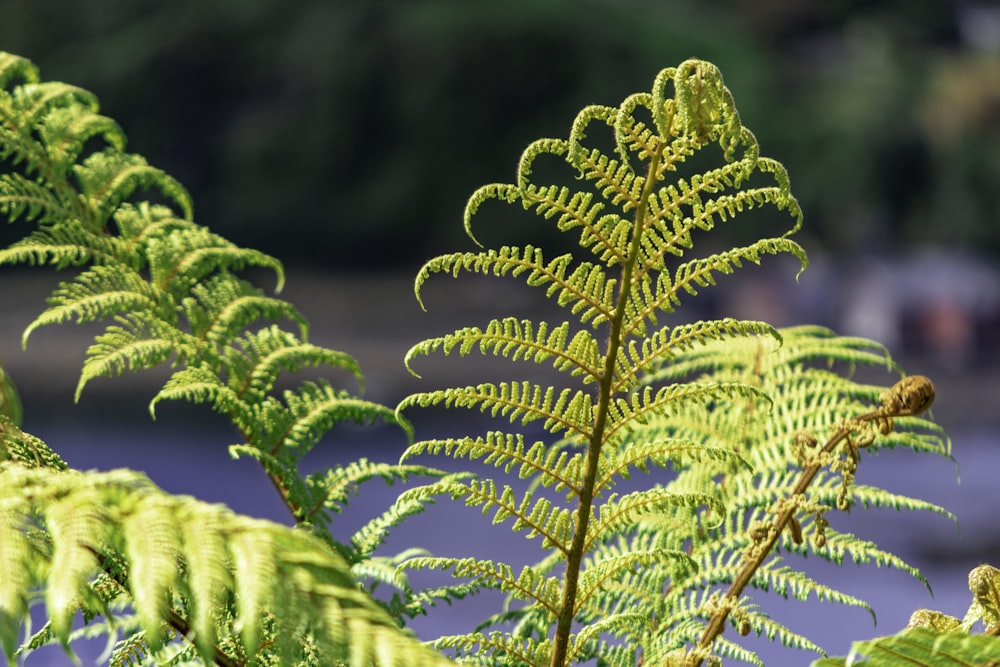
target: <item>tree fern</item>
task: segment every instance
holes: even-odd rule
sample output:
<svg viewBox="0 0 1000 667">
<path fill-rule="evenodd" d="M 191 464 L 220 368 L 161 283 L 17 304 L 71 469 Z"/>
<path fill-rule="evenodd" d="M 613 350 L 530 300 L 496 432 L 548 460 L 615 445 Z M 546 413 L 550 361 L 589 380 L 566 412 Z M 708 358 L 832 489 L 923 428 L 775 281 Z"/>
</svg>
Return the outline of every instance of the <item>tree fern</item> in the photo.
<svg viewBox="0 0 1000 667">
<path fill-rule="evenodd" d="M 523 568 L 477 558 L 420 556 L 403 567 L 449 570 L 455 577 L 508 594 L 508 608 L 469 634 L 441 637 L 432 643 L 470 664 L 561 666 L 594 660 L 603 665 L 693 665 L 722 656 L 757 662 L 756 655 L 719 636 L 724 623 L 805 649 L 820 650 L 806 638 L 763 615 L 742 592 L 748 587 L 868 608 L 866 603 L 820 584 L 785 565 L 776 554 L 813 552 L 837 562 L 845 556 L 920 573 L 878 547 L 830 527 L 826 512 L 853 503 L 945 512 L 933 505 L 852 484 L 860 448 L 902 446 L 948 453 L 941 431 L 914 416 L 926 408 L 901 389 L 884 394 L 826 370 L 807 370 L 810 360 L 891 365 L 883 349 L 813 329 L 779 331 L 763 322 L 728 319 L 676 324 L 674 313 L 688 298 L 716 284 L 717 279 L 771 254 L 792 254 L 805 269 L 806 253 L 789 236 L 800 227 L 801 214 L 781 164 L 760 154 L 756 139 L 741 121 L 716 67 L 691 59 L 659 73 L 650 92 L 630 96 L 618 107 L 588 106 L 576 117 L 568 139 L 540 139 L 523 151 L 514 183 L 485 185 L 470 196 L 464 227 L 473 239 L 476 215 L 489 201 L 518 206 L 575 238 L 579 250 L 552 256 L 536 245 L 511 245 L 443 255 L 426 262 L 415 280 L 417 300 L 431 275 L 472 273 L 519 280 L 542 291 L 567 317 L 564 322 L 532 321 L 505 313 L 483 326 L 469 326 L 413 346 L 406 365 L 421 371 L 417 357 L 436 353 L 481 354 L 549 365 L 556 373 L 554 384 L 513 379 L 421 392 L 402 400 L 397 410 L 433 406 L 473 409 L 511 423 L 512 429 L 414 443 L 403 458 L 433 452 L 485 463 L 530 481 L 527 491 L 498 478 L 444 480 L 403 493 L 402 502 L 448 494 L 528 538 L 540 537 L 546 558 Z M 694 252 L 721 227 L 738 224 L 752 209 L 778 223 L 776 234 L 725 250 Z M 554 157 L 578 177 L 574 186 L 534 182 L 535 172 L 550 173 Z M 656 477 L 638 491 L 615 490 L 634 474 L 674 468 L 673 478 Z M 610 143 L 591 142 L 599 129 L 609 132 Z M 539 493 L 546 486 L 560 492 L 554 496 Z"/>
<path fill-rule="evenodd" d="M 122 561 L 121 582 L 137 615 L 136 634 L 122 641 L 122 660 L 160 659 L 160 627 L 167 622 L 179 636 L 192 636 L 202 659 L 242 661 L 253 659 L 262 633 L 270 632 L 286 658 L 314 642 L 314 661 L 363 660 L 381 653 L 383 616 L 371 616 L 371 636 L 359 625 L 376 604 L 357 590 L 351 567 L 372 587 L 381 572 L 374 554 L 389 529 L 423 506 L 385 511 L 356 535 L 333 535 L 330 522 L 360 484 L 377 477 L 392 482 L 417 474 L 438 474 L 428 468 L 361 461 L 335 471 L 300 475 L 298 464 L 338 421 L 391 421 L 409 433 L 409 425 L 388 408 L 360 398 L 364 378 L 356 361 L 347 354 L 309 343 L 307 322 L 292 304 L 266 294 L 239 274 L 252 266 L 273 271 L 279 292 L 285 279 L 280 261 L 261 252 L 237 246 L 194 222 L 191 199 L 178 181 L 125 149 L 125 135 L 114 121 L 100 115 L 94 95 L 64 83 L 42 82 L 32 64 L 16 56 L 0 53 L 0 209 L 10 221 L 32 226 L 25 237 L 0 251 L 0 264 L 27 263 L 79 268 L 50 295 L 47 308 L 24 330 L 24 344 L 37 327 L 68 322 L 109 322 L 88 350 L 76 392 L 77 398 L 89 382 L 172 361 L 174 372 L 150 403 L 151 413 L 160 401 L 177 399 L 206 404 L 231 419 L 240 439 L 230 451 L 259 460 L 295 520 L 328 542 L 327 553 L 304 541 L 299 556 L 278 552 L 298 548 L 270 528 L 247 532 L 228 519 L 145 489 L 147 482 L 115 482 L 88 475 L 63 476 L 50 482 L 67 493 L 92 493 L 78 510 L 53 518 L 56 505 L 25 505 L 9 516 L 3 542 L 24 540 L 25 518 L 41 513 L 54 548 L 54 570 L 29 581 L 48 590 L 53 632 L 35 636 L 31 646 L 46 638 L 68 641 L 68 618 L 82 596 L 88 613 L 124 614 L 84 588 L 100 558 L 114 556 Z M 263 579 L 265 573 L 294 580 L 297 557 L 305 592 L 364 610 L 357 618 L 316 602 L 317 615 L 307 615 L 308 601 Z M 232 650 L 209 651 L 210 626 L 235 585 L 240 589 L 231 621 L 238 625 Z M 342 389 L 323 377 L 278 391 L 281 376 L 309 368 L 322 368 L 357 380 L 359 392 Z M 4 652 L 13 661 L 13 634 L 24 616 L 25 579 L 4 594 L 13 596 L 5 611 Z M 134 539 L 159 527 L 168 533 L 158 550 Z M 397 611 L 412 603 L 405 577 L 385 579 L 399 586 Z M 64 547 L 83 536 L 100 547 L 100 555 Z M 2 383 L 5 413 L 17 417 L 16 395 Z M 178 538 L 200 520 L 216 529 Z M 399 661 L 389 654 L 411 642 L 393 640 L 380 660 Z M 139 486 L 143 493 L 115 496 L 113 488 Z M 252 564 L 259 579 L 232 579 Z M 50 480 L 32 478 L 22 484 L 49 488 Z M 3 484 L 19 484 L 20 473 L 9 471 Z M 170 608 L 170 596 L 182 596 L 184 605 Z"/>
</svg>

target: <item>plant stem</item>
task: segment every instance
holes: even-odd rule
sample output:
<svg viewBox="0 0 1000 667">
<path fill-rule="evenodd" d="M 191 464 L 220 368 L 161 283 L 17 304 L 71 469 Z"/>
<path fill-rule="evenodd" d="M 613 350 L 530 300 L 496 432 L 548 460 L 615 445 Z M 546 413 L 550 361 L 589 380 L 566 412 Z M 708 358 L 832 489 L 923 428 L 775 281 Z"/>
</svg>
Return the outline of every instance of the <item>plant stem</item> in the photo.
<svg viewBox="0 0 1000 667">
<path fill-rule="evenodd" d="M 598 401 L 595 407 L 594 426 L 588 447 L 584 480 L 581 486 L 578 505 L 575 515 L 575 530 L 568 554 L 564 583 L 550 665 L 554 667 L 565 667 L 573 620 L 575 616 L 577 587 L 584 553 L 596 482 L 614 384 L 616 359 L 622 343 L 622 331 L 627 305 L 630 297 L 632 273 L 638 258 L 647 209 L 647 202 L 656 181 L 656 174 L 664 147 L 662 143 L 651 157 L 648 171 L 637 207 L 629 254 L 623 264 L 615 312 L 611 321 L 603 372 L 601 376 Z"/>
<path fill-rule="evenodd" d="M 796 511 L 795 505 L 791 504 L 785 509 L 777 514 L 766 539 L 756 546 L 749 556 L 744 556 L 746 560 L 743 567 L 724 595 L 730 601 L 734 603 L 752 579 L 757 570 L 771 553 L 785 528 L 789 525 Z M 857 429 L 860 423 L 919 413 L 922 409 L 912 409 L 908 407 L 883 405 L 880 409 L 869 412 L 843 425 L 832 435 L 819 452 L 820 455 L 832 453 L 841 442 Z M 699 647 L 707 650 L 717 637 L 721 635 L 725 627 L 725 623 L 732 609 L 731 605 L 723 605 L 711 617 L 698 643 Z M 817 462 L 806 467 L 789 497 L 804 494 L 822 466 Z M 704 657 L 692 656 L 693 660 L 688 667 L 700 667 Z"/>
</svg>

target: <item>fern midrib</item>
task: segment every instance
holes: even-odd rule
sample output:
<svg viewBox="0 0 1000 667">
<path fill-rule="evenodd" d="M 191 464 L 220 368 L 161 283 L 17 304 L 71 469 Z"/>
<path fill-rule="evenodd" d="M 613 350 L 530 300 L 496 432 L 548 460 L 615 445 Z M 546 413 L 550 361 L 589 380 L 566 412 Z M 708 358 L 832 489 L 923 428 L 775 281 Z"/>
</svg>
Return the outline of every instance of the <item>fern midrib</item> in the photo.
<svg viewBox="0 0 1000 667">
<path fill-rule="evenodd" d="M 758 569 L 771 554 L 782 534 L 792 521 L 798 509 L 797 504 L 791 503 L 778 513 L 773 521 L 767 538 L 758 545 L 753 553 L 744 563 L 742 568 L 724 595 L 728 599 L 735 602 L 750 583 Z M 912 414 L 912 410 L 893 410 L 884 406 L 878 409 L 859 416 L 841 425 L 820 450 L 817 456 L 832 453 L 843 440 L 848 437 L 864 423 L 888 418 L 902 414 Z M 707 649 L 723 631 L 731 609 L 729 605 L 721 605 L 721 609 L 711 617 L 698 643 L 700 647 Z M 817 461 L 804 468 L 798 481 L 788 498 L 793 498 L 804 495 L 822 467 Z M 703 658 L 695 658 L 692 667 L 700 667 Z"/>
<path fill-rule="evenodd" d="M 621 336 L 631 289 L 632 275 L 640 254 L 642 232 L 644 228 L 648 201 L 656 181 L 657 169 L 665 144 L 661 143 L 651 157 L 647 175 L 636 211 L 633 233 L 630 244 L 628 259 L 623 265 L 614 315 L 610 322 L 610 329 L 603 373 L 601 378 L 598 402 L 595 408 L 594 427 L 588 448 L 585 473 L 576 514 L 575 530 L 568 555 L 564 585 L 551 662 L 551 667 L 564 667 L 575 613 L 580 570 L 585 552 L 588 525 L 592 508 L 601 452 L 605 439 L 605 432 L 614 385 L 615 367 L 619 350 L 623 343 Z"/>
</svg>

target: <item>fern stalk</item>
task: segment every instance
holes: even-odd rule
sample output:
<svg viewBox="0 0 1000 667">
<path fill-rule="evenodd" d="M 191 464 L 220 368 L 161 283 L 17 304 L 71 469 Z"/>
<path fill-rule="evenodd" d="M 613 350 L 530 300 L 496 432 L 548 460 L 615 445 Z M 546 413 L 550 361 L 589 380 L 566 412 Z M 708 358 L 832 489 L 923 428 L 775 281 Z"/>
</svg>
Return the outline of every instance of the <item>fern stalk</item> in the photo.
<svg viewBox="0 0 1000 667">
<path fill-rule="evenodd" d="M 614 394 L 615 364 L 623 341 L 622 328 L 628 303 L 633 271 L 638 258 L 649 198 L 657 181 L 656 177 L 665 144 L 660 143 L 651 159 L 636 213 L 627 261 L 623 263 L 616 307 L 611 321 L 604 367 L 600 382 L 598 403 L 595 408 L 594 429 L 589 444 L 586 462 L 586 470 L 581 487 L 578 502 L 576 528 L 567 558 L 567 565 L 551 663 L 552 667 L 564 667 L 575 614 L 577 588 L 581 566 L 586 550 L 587 532 L 600 460 L 600 455 L 605 439 L 604 435 L 610 404 Z"/>
<path fill-rule="evenodd" d="M 934 387 L 930 380 L 922 376 L 909 376 L 898 382 L 884 394 L 879 408 L 841 424 L 815 456 L 812 463 L 805 467 L 789 498 L 802 497 L 823 466 L 824 458 L 834 453 L 842 444 L 848 448 L 848 457 L 856 457 L 856 448 L 867 445 L 853 443 L 850 438 L 867 424 L 877 424 L 883 436 L 892 430 L 892 417 L 915 416 L 927 411 L 934 398 Z M 783 510 L 778 511 L 764 541 L 744 553 L 745 564 L 724 595 L 729 604 L 721 604 L 706 626 L 698 645 L 707 652 L 724 630 L 725 623 L 745 588 L 749 585 L 757 571 L 775 548 L 784 530 L 792 527 L 797 506 L 793 503 L 787 503 Z M 702 652 L 691 652 L 692 667 L 700 667 L 704 659 Z"/>
</svg>

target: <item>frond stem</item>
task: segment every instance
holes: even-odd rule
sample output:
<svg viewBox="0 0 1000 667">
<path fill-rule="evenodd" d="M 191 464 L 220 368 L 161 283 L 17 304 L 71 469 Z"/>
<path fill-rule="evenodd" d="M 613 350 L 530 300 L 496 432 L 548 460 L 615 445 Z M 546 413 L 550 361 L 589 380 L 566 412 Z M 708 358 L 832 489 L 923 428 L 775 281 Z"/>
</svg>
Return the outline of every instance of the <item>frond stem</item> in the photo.
<svg viewBox="0 0 1000 667">
<path fill-rule="evenodd" d="M 101 565 L 101 570 L 125 591 L 131 591 L 127 574 L 119 569 L 108 565 L 108 556 L 101 552 L 87 545 L 84 545 L 98 560 Z M 166 623 L 190 642 L 193 632 L 189 622 L 173 606 L 168 606 L 167 611 Z M 218 645 L 213 643 L 212 650 L 212 662 L 221 667 L 245 667 L 245 663 L 231 657 L 222 650 Z"/>
<path fill-rule="evenodd" d="M 629 298 L 632 274 L 639 255 L 642 232 L 646 223 L 647 203 L 656 181 L 656 174 L 665 144 L 661 143 L 650 159 L 649 168 L 637 208 L 628 258 L 622 265 L 622 274 L 615 311 L 610 321 L 610 329 L 603 373 L 600 384 L 598 402 L 595 407 L 594 428 L 590 438 L 587 455 L 585 475 L 580 490 L 578 506 L 575 515 L 575 529 L 568 556 L 563 590 L 550 665 L 554 667 L 565 667 L 573 621 L 575 614 L 578 583 L 587 540 L 587 530 L 591 514 L 602 446 L 605 442 L 605 431 L 614 387 L 614 371 L 619 349 L 622 345 L 622 330 Z"/>
<path fill-rule="evenodd" d="M 794 504 L 790 504 L 776 515 L 766 539 L 745 555 L 746 561 L 741 571 L 725 593 L 723 598 L 734 604 L 723 604 L 711 617 L 699 641 L 698 646 L 707 650 L 717 637 L 721 635 L 725 627 L 725 623 L 734 605 L 759 568 L 770 554 L 785 529 L 792 521 L 797 508 Z M 885 405 L 855 418 L 840 426 L 818 453 L 817 458 L 830 454 L 864 422 L 879 421 L 890 424 L 892 417 L 920 414 L 926 406 L 920 407 L 899 405 L 893 406 Z M 822 467 L 819 461 L 805 467 L 799 480 L 789 497 L 794 497 L 804 494 Z M 704 659 L 695 652 L 686 667 L 700 667 Z"/>
<path fill-rule="evenodd" d="M 187 620 L 182 616 L 171 606 L 167 611 L 167 622 L 172 627 L 189 641 L 193 632 Z M 222 667 L 245 667 L 245 663 L 232 658 L 224 652 L 217 645 L 213 644 L 213 651 L 212 659 L 213 663 Z"/>
</svg>

